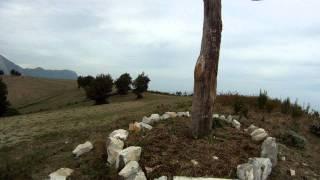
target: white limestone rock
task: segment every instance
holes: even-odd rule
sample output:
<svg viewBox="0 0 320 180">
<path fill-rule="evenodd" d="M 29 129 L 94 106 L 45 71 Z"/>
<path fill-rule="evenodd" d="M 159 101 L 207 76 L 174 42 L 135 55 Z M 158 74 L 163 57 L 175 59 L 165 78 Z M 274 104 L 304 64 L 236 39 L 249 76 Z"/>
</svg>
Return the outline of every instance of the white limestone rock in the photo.
<svg viewBox="0 0 320 180">
<path fill-rule="evenodd" d="M 263 143 L 261 147 L 262 148 L 261 153 L 261 157 L 265 158 L 269 158 L 271 160 L 272 164 L 273 168 L 274 167 L 277 165 L 278 159 L 278 146 L 276 142 L 276 139 L 272 137 L 268 137 Z"/>
<path fill-rule="evenodd" d="M 255 130 L 250 134 L 253 138 L 253 136 L 257 136 L 255 135 L 261 134 L 267 132 L 262 128 L 260 128 Z"/>
<path fill-rule="evenodd" d="M 107 160 L 110 165 L 113 165 L 115 163 L 118 156 L 121 150 L 123 150 L 124 144 L 125 143 L 121 140 L 116 138 L 110 137 L 109 138 L 109 144 L 107 148 L 108 160 Z"/>
<path fill-rule="evenodd" d="M 121 129 L 117 129 L 119 130 L 116 130 L 111 133 L 110 133 L 109 137 L 111 137 L 119 139 L 124 141 L 128 138 L 129 132 L 127 130 Z"/>
<path fill-rule="evenodd" d="M 91 151 L 93 148 L 93 144 L 89 141 L 88 141 L 83 144 L 78 145 L 73 151 L 72 153 L 77 157 L 79 157 L 84 154 Z"/>
<path fill-rule="evenodd" d="M 241 128 L 241 123 L 238 121 L 234 119 L 232 122 L 232 126 L 237 129 L 240 130 Z"/>
<path fill-rule="evenodd" d="M 150 125 L 143 122 L 139 123 L 142 129 L 151 130 L 152 130 L 153 127 Z"/>
<path fill-rule="evenodd" d="M 168 114 L 163 114 L 160 118 L 160 120 L 165 120 L 170 119 L 170 115 Z"/>
<path fill-rule="evenodd" d="M 296 177 L 296 171 L 292 169 L 290 169 L 289 172 L 290 176 L 294 177 L 295 175 Z"/>
<path fill-rule="evenodd" d="M 219 114 L 213 114 L 212 118 L 217 119 L 220 117 Z"/>
<path fill-rule="evenodd" d="M 249 159 L 249 164 L 252 164 L 253 166 L 254 180 L 267 180 L 272 171 L 272 164 L 269 158 L 251 158 L 253 159 Z"/>
<path fill-rule="evenodd" d="M 268 135 L 266 131 L 264 129 L 260 128 L 255 130 L 251 133 L 252 140 L 257 142 L 262 141 L 268 137 Z"/>
<path fill-rule="evenodd" d="M 158 178 L 153 179 L 156 180 L 168 180 L 168 177 L 166 176 L 162 176 Z"/>
<path fill-rule="evenodd" d="M 175 112 L 168 112 L 164 113 L 167 114 L 171 117 L 169 118 L 176 118 L 177 117 L 177 113 Z"/>
<path fill-rule="evenodd" d="M 237 167 L 237 176 L 239 179 L 240 180 L 255 180 L 254 177 L 254 172 L 253 165 L 248 163 L 244 163 L 246 164 L 242 164 Z"/>
<path fill-rule="evenodd" d="M 141 169 L 137 161 L 130 161 L 119 173 L 118 175 L 126 179 L 127 179 L 136 175 L 139 171 Z"/>
<path fill-rule="evenodd" d="M 140 159 L 141 153 L 143 148 L 135 146 L 131 146 L 127 148 L 120 151 L 116 161 L 116 168 L 119 169 L 123 168 L 128 162 L 133 161 L 137 161 L 137 163 Z"/>
<path fill-rule="evenodd" d="M 156 122 L 160 120 L 160 115 L 158 114 L 152 114 L 149 118 L 154 122 Z"/>
<path fill-rule="evenodd" d="M 226 122 L 230 123 L 230 125 L 233 121 L 233 119 L 232 115 L 229 115 L 226 120 Z"/>
<path fill-rule="evenodd" d="M 248 128 L 248 133 L 250 134 L 254 131 L 260 128 L 257 127 L 253 124 L 251 124 Z"/>
<path fill-rule="evenodd" d="M 147 180 L 147 179 L 144 173 L 141 169 L 138 162 L 136 161 L 130 161 L 119 173 L 118 175 L 122 177 L 123 179 L 128 180 Z"/>
<path fill-rule="evenodd" d="M 268 137 L 268 135 L 265 131 L 264 133 L 262 133 L 252 137 L 252 140 L 256 142 L 258 142 L 262 141 Z"/>
<path fill-rule="evenodd" d="M 177 115 L 179 117 L 190 117 L 190 113 L 188 111 L 186 112 L 178 112 Z"/>
<path fill-rule="evenodd" d="M 177 176 L 173 177 L 173 180 L 231 180 L 233 179 L 229 179 L 217 178 L 210 178 L 196 177 L 188 177 Z"/>
<path fill-rule="evenodd" d="M 74 171 L 74 170 L 67 168 L 62 168 L 54 172 L 49 175 L 50 179 L 51 180 L 67 180 L 67 179 Z"/>
<path fill-rule="evenodd" d="M 226 121 L 227 120 L 225 116 L 223 115 L 222 115 L 218 118 L 220 118 L 220 120 Z"/>
</svg>

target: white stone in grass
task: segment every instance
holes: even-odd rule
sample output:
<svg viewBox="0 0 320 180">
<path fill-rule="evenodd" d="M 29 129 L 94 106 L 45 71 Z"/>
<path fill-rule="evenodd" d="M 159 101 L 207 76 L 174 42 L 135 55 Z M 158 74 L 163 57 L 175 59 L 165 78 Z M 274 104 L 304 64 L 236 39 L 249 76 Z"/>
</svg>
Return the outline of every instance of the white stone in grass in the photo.
<svg viewBox="0 0 320 180">
<path fill-rule="evenodd" d="M 186 177 L 180 176 L 177 176 L 173 177 L 173 180 L 233 180 L 231 179 L 216 178 L 211 178 L 197 177 Z"/>
<path fill-rule="evenodd" d="M 232 115 L 229 115 L 226 120 L 226 122 L 230 123 L 230 125 L 233 121 L 233 119 Z"/>
<path fill-rule="evenodd" d="M 253 166 L 254 179 L 257 180 L 267 180 L 272 171 L 272 164 L 269 158 L 252 158 L 250 159 L 249 160 L 249 164 L 252 164 Z"/>
<path fill-rule="evenodd" d="M 156 122 L 160 120 L 160 115 L 158 114 L 152 114 L 150 117 L 150 119 Z"/>
<path fill-rule="evenodd" d="M 253 138 L 253 136 L 257 136 L 255 135 L 261 134 L 267 132 L 262 128 L 260 128 L 255 130 L 250 134 Z"/>
<path fill-rule="evenodd" d="M 220 118 L 220 120 L 226 121 L 226 117 L 223 115 L 222 115 L 218 118 Z"/>
<path fill-rule="evenodd" d="M 177 117 L 177 113 L 175 112 L 168 112 L 164 113 L 167 114 L 171 117 L 169 118 L 176 118 Z"/>
<path fill-rule="evenodd" d="M 292 169 L 289 170 L 290 176 L 292 176 L 292 177 L 296 176 L 296 171 Z"/>
<path fill-rule="evenodd" d="M 272 137 L 268 137 L 263 143 L 261 147 L 262 148 L 261 153 L 261 157 L 268 158 L 271 160 L 272 164 L 273 168 L 274 167 L 277 165 L 278 159 L 278 146 L 276 142 L 276 139 Z"/>
<path fill-rule="evenodd" d="M 62 168 L 54 172 L 49 175 L 50 179 L 51 180 L 67 180 L 67 179 L 74 171 L 74 170 L 67 168 Z"/>
<path fill-rule="evenodd" d="M 252 140 L 256 142 L 259 142 L 265 140 L 268 136 L 269 135 L 265 132 L 263 133 L 261 133 L 254 136 L 252 136 Z"/>
<path fill-rule="evenodd" d="M 170 119 L 170 115 L 168 114 L 163 114 L 160 118 L 160 120 L 165 120 Z"/>
<path fill-rule="evenodd" d="M 129 177 L 134 177 L 139 171 L 141 169 L 137 161 L 130 161 L 119 173 L 118 175 L 126 179 L 131 178 Z"/>
<path fill-rule="evenodd" d="M 124 144 L 125 143 L 121 140 L 116 138 L 110 137 L 109 138 L 109 144 L 107 148 L 108 160 L 107 160 L 110 165 L 113 165 L 116 161 L 120 151 L 123 150 Z"/>
<path fill-rule="evenodd" d="M 125 166 L 128 162 L 133 161 L 139 161 L 141 156 L 142 148 L 140 147 L 135 146 L 131 146 L 127 148 L 120 151 L 116 161 L 116 168 L 119 169 L 120 169 Z"/>
<path fill-rule="evenodd" d="M 121 129 L 117 129 L 119 130 L 116 130 L 111 133 L 110 133 L 109 137 L 111 137 L 119 139 L 124 141 L 128 138 L 129 132 L 127 130 Z"/>
<path fill-rule="evenodd" d="M 240 130 L 241 126 L 241 123 L 238 121 L 234 119 L 232 122 L 232 126 L 237 129 Z"/>
<path fill-rule="evenodd" d="M 241 180 L 254 180 L 254 169 L 252 164 L 246 163 L 244 164 L 238 165 L 237 170 L 237 177 Z"/>
<path fill-rule="evenodd" d="M 260 128 L 257 127 L 253 124 L 251 124 L 248 128 L 248 133 L 250 134 L 254 131 Z"/>
<path fill-rule="evenodd" d="M 88 141 L 83 144 L 78 145 L 73 151 L 72 153 L 77 157 L 78 157 L 86 153 L 91 151 L 93 148 L 93 144 L 89 141 Z"/>
<path fill-rule="evenodd" d="M 168 177 L 166 176 L 162 176 L 158 178 L 153 179 L 156 180 L 168 180 Z"/>
<path fill-rule="evenodd" d="M 142 120 L 142 122 L 148 124 L 152 124 L 153 122 L 151 118 L 144 116 Z"/>
<path fill-rule="evenodd" d="M 190 117 L 190 113 L 188 111 L 186 112 L 178 112 L 177 115 L 179 117 Z"/>
<path fill-rule="evenodd" d="M 213 116 L 211 116 L 215 119 L 218 119 L 219 118 L 219 114 L 213 114 Z"/>
<path fill-rule="evenodd" d="M 151 130 L 152 130 L 153 127 L 150 125 L 143 122 L 141 122 L 140 125 L 142 129 Z"/>
</svg>

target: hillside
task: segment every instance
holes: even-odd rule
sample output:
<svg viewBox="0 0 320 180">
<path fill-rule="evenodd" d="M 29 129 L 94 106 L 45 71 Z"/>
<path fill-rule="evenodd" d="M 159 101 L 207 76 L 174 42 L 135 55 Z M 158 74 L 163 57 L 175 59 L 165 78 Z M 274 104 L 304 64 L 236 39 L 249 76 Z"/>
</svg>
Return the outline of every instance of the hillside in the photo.
<svg viewBox="0 0 320 180">
<path fill-rule="evenodd" d="M 9 75 L 11 70 L 13 69 L 18 71 L 24 75 L 27 76 L 44 78 L 55 79 L 70 79 L 75 80 L 77 77 L 77 73 L 73 71 L 69 70 L 50 70 L 44 69 L 40 67 L 36 68 L 23 68 L 16 64 L 11 61 L 5 57 L 0 54 L 0 70 L 3 70 L 6 75 Z"/>
<path fill-rule="evenodd" d="M 76 81 L 60 80 L 53 80 L 24 77 L 4 77 L 11 91 L 10 97 L 15 107 L 28 114 L 0 119 L 0 163 L 0 176 L 9 179 L 46 179 L 50 173 L 62 167 L 67 167 L 75 170 L 74 179 L 117 179 L 116 172 L 106 167 L 102 157 L 95 154 L 99 149 L 95 149 L 82 157 L 75 159 L 70 152 L 79 144 L 89 140 L 97 147 L 102 144 L 105 148 L 106 138 L 115 129 L 128 129 L 129 123 L 141 121 L 142 117 L 155 113 L 191 111 L 192 98 L 146 93 L 144 99 L 136 100 L 134 94 L 122 96 L 116 95 L 111 98 L 111 104 L 93 106 L 91 102 L 85 100 L 83 92 L 77 89 Z M 190 138 L 189 133 L 190 118 L 178 118 L 154 124 L 151 132 L 131 133 L 126 146 L 137 145 L 143 148 L 141 163 L 147 167 L 155 169 L 147 174 L 150 179 L 162 175 L 201 176 L 210 176 L 232 178 L 236 177 L 235 168 L 238 163 L 244 163 L 250 157 L 259 156 L 260 144 L 251 141 L 250 137 L 243 130 L 253 124 L 266 129 L 279 143 L 279 164 L 272 172 L 270 179 L 280 180 L 287 179 L 315 179 L 320 178 L 320 157 L 318 153 L 320 149 L 320 141 L 318 137 L 310 133 L 309 128 L 313 121 L 305 115 L 294 119 L 289 115 L 280 113 L 280 109 L 276 106 L 270 113 L 256 107 L 257 97 L 251 97 L 226 94 L 218 96 L 214 112 L 225 115 L 234 114 L 234 104 L 240 100 L 248 107 L 248 118 L 239 118 L 242 125 L 240 131 L 228 126 L 217 127 L 212 134 L 203 139 L 197 140 Z M 292 146 L 281 139 L 283 133 L 289 130 L 294 130 L 307 140 L 303 149 Z M 287 172 L 293 168 L 297 173 L 296 177 L 291 177 Z M 195 166 L 189 160 L 198 160 L 199 165 Z M 214 154 L 219 157 L 218 161 L 211 158 Z"/>
<path fill-rule="evenodd" d="M 76 81 L 70 80 L 58 80 L 39 78 L 20 76 L 22 77 L 6 76 L 2 77 L 8 88 L 8 98 L 13 107 L 17 109 L 20 113 L 28 113 L 61 108 L 67 106 L 75 106 L 80 103 L 86 103 L 85 96 L 83 90 L 78 89 Z"/>
</svg>

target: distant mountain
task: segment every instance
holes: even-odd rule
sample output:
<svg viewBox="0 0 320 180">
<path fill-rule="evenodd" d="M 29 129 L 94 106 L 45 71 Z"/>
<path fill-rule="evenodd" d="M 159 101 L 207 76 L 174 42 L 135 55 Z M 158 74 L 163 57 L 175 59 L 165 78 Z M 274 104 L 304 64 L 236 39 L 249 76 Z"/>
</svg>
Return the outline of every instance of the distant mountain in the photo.
<svg viewBox="0 0 320 180">
<path fill-rule="evenodd" d="M 26 76 L 37 77 L 55 79 L 77 79 L 78 76 L 76 72 L 69 70 L 47 70 L 39 67 L 37 68 L 23 68 L 15 64 L 6 58 L 4 56 L 0 55 L 0 70 L 3 70 L 5 74 L 9 75 L 11 70 L 13 69 L 18 71 L 24 75 Z"/>
</svg>

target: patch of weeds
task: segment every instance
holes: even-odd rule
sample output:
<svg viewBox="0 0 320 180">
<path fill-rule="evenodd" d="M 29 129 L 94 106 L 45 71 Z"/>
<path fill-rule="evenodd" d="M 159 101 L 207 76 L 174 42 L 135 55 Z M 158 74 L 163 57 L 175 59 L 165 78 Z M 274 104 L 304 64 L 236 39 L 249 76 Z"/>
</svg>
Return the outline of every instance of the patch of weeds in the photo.
<svg viewBox="0 0 320 180">
<path fill-rule="evenodd" d="M 279 140 L 283 143 L 289 146 L 295 147 L 297 148 L 304 149 L 306 145 L 307 141 L 304 137 L 291 130 L 290 130 L 288 131 L 287 131 L 278 135 Z"/>
<path fill-rule="evenodd" d="M 258 106 L 260 109 L 264 109 L 267 103 L 268 99 L 267 91 L 264 91 L 260 90 L 260 92 L 259 96 L 257 100 L 258 104 Z"/>
<path fill-rule="evenodd" d="M 291 107 L 291 103 L 290 98 L 288 98 L 284 100 L 281 105 L 281 112 L 284 114 L 289 114 L 290 112 Z"/>
<path fill-rule="evenodd" d="M 319 137 L 320 137 L 320 123 L 315 124 L 311 125 L 309 129 L 310 129 L 310 132 Z"/>
</svg>

